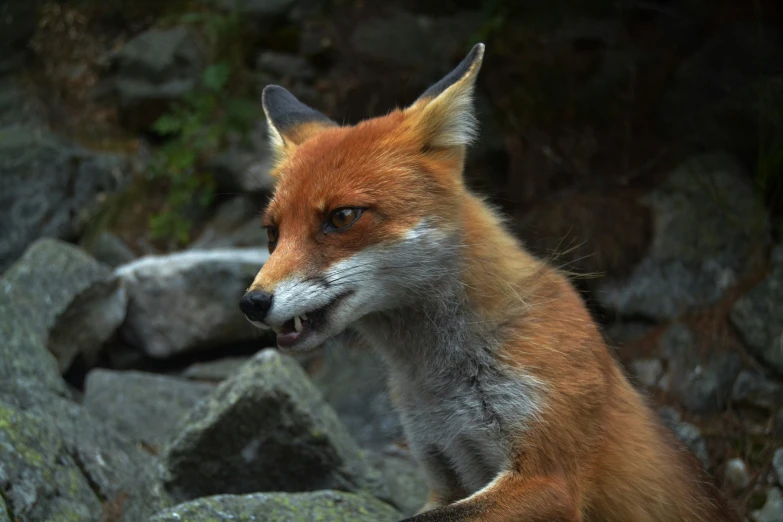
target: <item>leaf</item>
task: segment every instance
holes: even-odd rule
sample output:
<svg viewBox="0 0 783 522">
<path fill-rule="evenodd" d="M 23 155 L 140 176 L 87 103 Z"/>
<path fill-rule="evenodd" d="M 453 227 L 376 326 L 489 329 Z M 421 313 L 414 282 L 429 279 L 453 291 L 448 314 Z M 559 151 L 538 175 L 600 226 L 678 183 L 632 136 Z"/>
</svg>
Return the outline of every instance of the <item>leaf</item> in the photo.
<svg viewBox="0 0 783 522">
<path fill-rule="evenodd" d="M 203 73 L 202 81 L 205 87 L 210 90 L 216 92 L 222 90 L 226 84 L 230 75 L 231 70 L 229 62 L 221 62 L 210 66 Z"/>
<path fill-rule="evenodd" d="M 155 132 L 163 136 L 177 134 L 182 130 L 182 120 L 173 114 L 163 114 L 153 123 L 152 127 Z"/>
</svg>

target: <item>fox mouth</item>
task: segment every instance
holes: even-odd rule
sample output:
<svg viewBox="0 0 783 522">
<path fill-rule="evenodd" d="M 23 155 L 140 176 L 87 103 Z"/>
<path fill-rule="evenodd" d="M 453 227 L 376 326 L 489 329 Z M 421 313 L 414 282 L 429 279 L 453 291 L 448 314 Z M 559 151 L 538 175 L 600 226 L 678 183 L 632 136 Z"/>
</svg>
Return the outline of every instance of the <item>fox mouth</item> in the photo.
<svg viewBox="0 0 783 522">
<path fill-rule="evenodd" d="M 277 334 L 277 344 L 282 348 L 291 348 L 318 332 L 323 330 L 328 323 L 329 316 L 332 310 L 345 298 L 353 292 L 349 291 L 339 295 L 323 307 L 302 314 L 296 315 L 290 319 L 284 322 L 282 326 L 273 328 Z"/>
</svg>

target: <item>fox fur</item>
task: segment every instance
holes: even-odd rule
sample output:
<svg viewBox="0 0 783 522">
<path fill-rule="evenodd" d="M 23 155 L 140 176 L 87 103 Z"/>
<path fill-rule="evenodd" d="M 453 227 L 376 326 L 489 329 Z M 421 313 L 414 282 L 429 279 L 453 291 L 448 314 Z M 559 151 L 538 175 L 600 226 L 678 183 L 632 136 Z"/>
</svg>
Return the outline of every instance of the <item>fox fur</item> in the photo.
<svg viewBox="0 0 783 522">
<path fill-rule="evenodd" d="M 740 520 L 707 474 L 632 387 L 577 292 L 564 274 L 528 253 L 506 227 L 501 216 L 463 182 L 466 149 L 479 134 L 472 104 L 476 79 L 482 63 L 485 45 L 479 43 L 452 72 L 426 91 L 411 106 L 352 125 L 338 125 L 279 86 L 267 86 L 262 96 L 276 160 L 272 173 L 278 179 L 274 196 L 264 214 L 272 252 L 243 299 L 242 308 L 256 326 L 276 329 L 281 350 L 309 351 L 346 330 L 357 331 L 378 351 L 388 370 L 388 382 L 412 452 L 425 471 L 430 490 L 429 500 L 411 522 L 521 521 L 604 522 L 715 522 Z"/>
</svg>

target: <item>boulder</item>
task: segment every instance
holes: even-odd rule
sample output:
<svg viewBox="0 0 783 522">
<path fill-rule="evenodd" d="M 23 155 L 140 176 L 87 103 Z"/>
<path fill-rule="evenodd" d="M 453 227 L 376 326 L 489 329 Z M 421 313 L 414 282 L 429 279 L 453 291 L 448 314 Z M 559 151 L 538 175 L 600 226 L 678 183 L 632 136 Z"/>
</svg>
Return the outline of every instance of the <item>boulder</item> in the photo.
<svg viewBox="0 0 783 522">
<path fill-rule="evenodd" d="M 702 148 L 719 148 L 755 159 L 759 145 L 759 124 L 767 121 L 767 114 L 775 109 L 776 100 L 766 98 L 764 92 L 773 82 L 783 80 L 783 37 L 775 28 L 754 23 L 743 23 L 726 26 L 702 44 L 694 53 L 683 60 L 673 77 L 673 85 L 663 94 L 660 114 L 664 130 L 680 142 L 689 139 L 691 145 Z"/>
<path fill-rule="evenodd" d="M 171 102 L 180 98 L 199 84 L 202 74 L 206 67 L 206 47 L 198 35 L 184 27 L 179 26 L 163 29 L 154 28 L 143 32 L 127 42 L 123 48 L 114 56 L 112 65 L 113 75 L 109 82 L 118 99 L 125 124 L 134 129 L 145 130 L 165 111 Z"/>
<path fill-rule="evenodd" d="M 716 413 L 724 410 L 732 390 L 732 385 L 741 369 L 741 359 L 738 353 L 729 351 L 711 351 L 708 355 L 704 354 L 697 343 L 700 339 L 688 327 L 681 323 L 673 323 L 661 336 L 659 342 L 660 353 L 668 359 L 668 371 L 664 379 L 664 386 L 679 398 L 682 403 L 692 412 L 700 414 Z"/>
<path fill-rule="evenodd" d="M 226 357 L 213 361 L 195 363 L 184 370 L 181 375 L 184 378 L 196 381 L 201 381 L 218 383 L 236 374 L 250 359 L 250 357 Z"/>
<path fill-rule="evenodd" d="M 267 233 L 262 226 L 259 214 L 262 205 L 244 197 L 235 197 L 218 205 L 214 215 L 205 226 L 200 236 L 189 245 L 189 249 L 199 250 L 225 248 L 240 248 L 245 247 L 266 248 L 268 243 Z"/>
<path fill-rule="evenodd" d="M 81 234 L 89 222 L 96 216 L 108 194 L 121 187 L 129 163 L 118 156 L 93 153 L 71 145 L 46 131 L 32 128 L 17 128 L 7 127 L 0 129 L 0 222 L 4 223 L 0 231 L 0 272 L 11 264 L 34 239 L 41 237 L 52 237 L 71 240 Z"/>
<path fill-rule="evenodd" d="M 113 268 L 132 262 L 137 256 L 121 239 L 114 234 L 109 232 L 102 232 L 98 237 L 84 246 L 85 250 L 97 260 Z"/>
<path fill-rule="evenodd" d="M 45 337 L 48 348 L 55 355 L 61 371 L 65 371 L 79 353 L 90 358 L 96 355 L 106 340 L 110 338 L 124 319 L 127 303 L 127 297 L 124 289 L 108 267 L 96 261 L 79 248 L 59 240 L 44 238 L 33 243 L 19 260 L 5 272 L 0 280 L 2 291 L 8 299 L 15 301 L 31 326 Z"/>
<path fill-rule="evenodd" d="M 101 516 L 101 503 L 75 459 L 61 441 L 56 431 L 50 428 L 46 420 L 19 410 L 0 402 L 0 493 L 0 500 L 6 499 L 16 519 L 22 521 L 31 520 L 60 520 L 99 521 Z M 4 513 L 9 513 L 5 510 L 0 510 L 0 521 Z"/>
<path fill-rule="evenodd" d="M 663 366 L 661 360 L 653 358 L 654 359 L 640 359 L 632 361 L 630 365 L 630 369 L 632 374 L 640 386 L 647 388 L 651 388 L 657 385 L 663 374 Z"/>
<path fill-rule="evenodd" d="M 764 208 L 748 180 L 748 175 L 737 159 L 721 152 L 693 157 L 678 167 L 665 182 L 646 197 L 645 203 L 651 206 L 654 214 L 654 233 L 649 252 L 628 276 L 602 280 L 595 294 L 602 306 L 621 316 L 665 320 L 672 319 L 692 309 L 715 303 L 735 281 L 758 265 L 759 257 L 770 237 L 768 218 Z"/>
<path fill-rule="evenodd" d="M 402 426 L 398 415 L 392 406 L 386 384 L 385 366 L 382 360 L 368 347 L 355 347 L 337 343 L 319 354 L 318 362 L 310 373 L 311 378 L 326 402 L 332 406 L 351 435 L 363 448 L 380 449 L 403 438 Z"/>
<path fill-rule="evenodd" d="M 368 453 L 368 458 L 375 468 L 381 472 L 387 484 L 392 502 L 405 516 L 412 516 L 420 510 L 428 500 L 429 489 L 423 471 L 418 464 L 411 459 L 377 453 Z"/>
<path fill-rule="evenodd" d="M 298 492 L 327 489 L 357 492 L 369 491 L 381 498 L 389 498 L 379 476 L 367 463 L 332 409 L 324 402 L 300 366 L 294 359 L 270 349 L 260 352 L 235 375 L 222 383 L 209 399 L 198 404 L 181 425 L 179 434 L 166 449 L 163 456 L 165 470 L 163 478 L 164 488 L 179 502 L 210 495 L 246 493 L 264 491 Z"/>
<path fill-rule="evenodd" d="M 764 409 L 770 411 L 774 411 L 783 406 L 783 386 L 779 383 L 770 380 L 761 375 L 748 371 L 744 371 L 739 374 L 734 384 L 732 392 L 732 399 L 734 403 L 741 405 L 748 405 Z"/>
<path fill-rule="evenodd" d="M 194 250 L 159 256 L 149 256 L 118 268 L 115 272 L 127 287 L 129 299 L 127 318 L 121 329 L 122 336 L 132 345 L 154 358 L 165 358 L 190 350 L 258 339 L 258 331 L 249 324 L 237 306 L 240 299 L 269 255 L 266 249 L 220 249 L 216 250 Z"/>
<path fill-rule="evenodd" d="M 395 522 L 401 519 L 400 513 L 382 502 L 366 495 L 360 495 L 338 491 L 325 490 L 316 492 L 298 493 L 260 493 L 245 495 L 219 495 L 202 498 L 172 507 L 154 516 L 149 522 L 178 522 L 184 520 L 191 522 L 211 522 L 215 520 L 226 520 L 268 522 L 312 521 L 325 522 Z"/>
<path fill-rule="evenodd" d="M 136 371 L 115 371 L 100 369 L 94 369 L 87 374 L 83 401 L 83 406 L 92 415 L 134 442 L 142 442 L 151 447 L 161 448 L 176 436 L 179 423 L 190 410 L 201 400 L 207 397 L 215 388 L 211 385 L 192 382 L 184 379 Z"/>
<path fill-rule="evenodd" d="M 751 518 L 754 522 L 778 522 L 783 519 L 783 494 L 779 488 L 773 486 L 767 493 L 767 498 L 763 507 L 759 510 L 752 511 Z"/>
<path fill-rule="evenodd" d="M 736 301 L 731 310 L 730 317 L 748 347 L 767 365 L 779 374 L 783 374 L 783 246 L 778 246 L 773 253 L 773 268 L 765 279 Z"/>
</svg>

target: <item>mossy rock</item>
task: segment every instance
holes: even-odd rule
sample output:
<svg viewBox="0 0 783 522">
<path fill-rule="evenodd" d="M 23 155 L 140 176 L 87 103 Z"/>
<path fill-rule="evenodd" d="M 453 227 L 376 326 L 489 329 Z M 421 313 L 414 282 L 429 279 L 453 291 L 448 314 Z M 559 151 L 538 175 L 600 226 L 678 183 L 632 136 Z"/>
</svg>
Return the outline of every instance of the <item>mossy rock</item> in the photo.
<svg viewBox="0 0 783 522">
<path fill-rule="evenodd" d="M 218 522 L 224 520 L 231 520 L 235 522 L 373 522 L 394 522 L 402 519 L 402 515 L 386 504 L 369 496 L 326 490 L 306 493 L 262 493 L 246 495 L 221 495 L 202 498 L 173 507 L 153 517 L 150 522 L 172 522 L 186 520 L 190 522 Z"/>
</svg>

